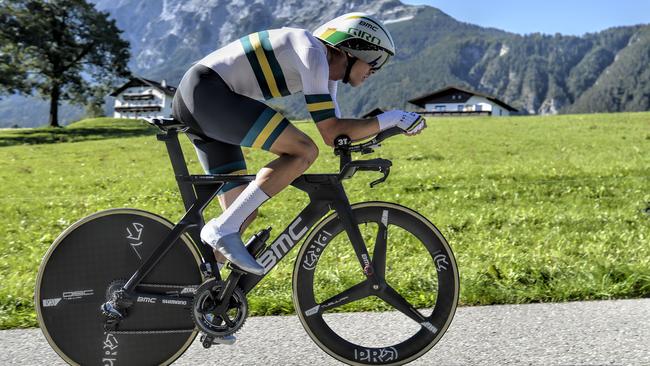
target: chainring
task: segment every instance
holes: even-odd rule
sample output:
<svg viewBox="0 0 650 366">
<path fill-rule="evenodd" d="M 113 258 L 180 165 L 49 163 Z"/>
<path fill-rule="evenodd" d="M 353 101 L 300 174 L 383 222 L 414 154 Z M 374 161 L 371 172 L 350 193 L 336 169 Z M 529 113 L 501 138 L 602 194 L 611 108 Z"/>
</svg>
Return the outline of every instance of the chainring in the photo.
<svg viewBox="0 0 650 366">
<path fill-rule="evenodd" d="M 246 297 L 239 287 L 237 287 L 230 298 L 228 307 L 226 311 L 222 313 L 217 313 L 216 308 L 221 304 L 217 304 L 219 295 L 225 287 L 225 283 L 214 278 L 210 278 L 203 283 L 197 290 L 194 297 L 192 307 L 192 316 L 195 323 L 200 330 L 209 335 L 216 337 L 222 337 L 233 334 L 239 330 L 244 324 L 248 314 L 248 305 Z"/>
<path fill-rule="evenodd" d="M 127 280 L 123 279 L 118 279 L 109 283 L 106 290 L 106 301 L 115 301 L 115 293 L 123 288 L 123 287 L 127 282 Z"/>
</svg>

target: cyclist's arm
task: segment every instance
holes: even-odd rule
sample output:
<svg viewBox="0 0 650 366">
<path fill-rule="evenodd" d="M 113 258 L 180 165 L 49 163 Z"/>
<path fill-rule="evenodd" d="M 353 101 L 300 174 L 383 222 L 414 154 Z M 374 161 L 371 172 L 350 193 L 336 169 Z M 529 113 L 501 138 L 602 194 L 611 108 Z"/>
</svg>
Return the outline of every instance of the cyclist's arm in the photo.
<svg viewBox="0 0 650 366">
<path fill-rule="evenodd" d="M 329 80 L 328 83 L 328 89 L 335 107 L 335 115 L 337 118 L 341 118 L 341 115 L 339 106 L 337 100 L 337 95 L 338 83 L 337 81 Z"/>
<path fill-rule="evenodd" d="M 300 50 L 299 56 L 301 56 L 302 63 L 298 65 L 300 70 L 303 87 L 303 92 L 309 113 L 316 124 L 326 144 L 332 147 L 335 138 L 341 135 L 346 135 L 353 140 L 357 140 L 377 134 L 379 130 L 379 124 L 377 118 L 361 119 L 352 119 L 340 118 L 340 113 L 336 99 L 337 89 L 337 82 L 328 80 L 329 70 L 326 54 L 320 47 L 311 47 Z"/>
<path fill-rule="evenodd" d="M 346 135 L 354 141 L 363 139 L 375 135 L 380 132 L 377 118 L 375 117 L 364 119 L 351 119 L 333 117 L 317 122 L 317 127 L 324 141 L 328 146 L 332 146 L 335 138 L 341 135 Z"/>
</svg>

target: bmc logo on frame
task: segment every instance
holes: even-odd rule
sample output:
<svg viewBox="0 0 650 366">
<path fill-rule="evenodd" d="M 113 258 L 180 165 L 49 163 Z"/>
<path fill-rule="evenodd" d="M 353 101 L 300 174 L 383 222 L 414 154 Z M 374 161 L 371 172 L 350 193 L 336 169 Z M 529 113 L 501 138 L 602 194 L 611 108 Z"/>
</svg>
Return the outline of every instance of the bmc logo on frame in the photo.
<svg viewBox="0 0 650 366">
<path fill-rule="evenodd" d="M 155 304 L 157 299 L 156 298 L 148 297 L 139 296 L 137 299 L 137 303 L 138 302 L 150 303 Z"/>
<path fill-rule="evenodd" d="M 297 227 L 303 219 L 299 216 L 290 226 L 288 230 L 277 238 L 271 246 L 261 254 L 258 260 L 258 263 L 265 268 L 265 273 L 275 266 L 277 262 L 293 248 L 303 235 L 308 231 L 308 227 L 304 226 L 298 230 Z"/>
</svg>

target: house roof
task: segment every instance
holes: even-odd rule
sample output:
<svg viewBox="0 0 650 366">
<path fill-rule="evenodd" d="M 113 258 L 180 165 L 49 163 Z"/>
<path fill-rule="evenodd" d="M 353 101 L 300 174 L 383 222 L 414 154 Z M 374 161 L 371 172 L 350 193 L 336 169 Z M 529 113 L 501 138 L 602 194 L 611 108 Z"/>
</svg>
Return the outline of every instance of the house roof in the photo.
<svg viewBox="0 0 650 366">
<path fill-rule="evenodd" d="M 517 112 L 518 110 L 495 97 L 490 95 L 469 90 L 461 87 L 455 86 L 447 86 L 447 87 L 419 97 L 409 100 L 408 102 L 423 108 L 428 101 L 440 96 L 448 93 L 451 91 L 455 90 L 470 94 L 477 96 L 483 97 L 496 104 L 512 112 Z"/>
<path fill-rule="evenodd" d="M 110 95 L 114 97 L 120 94 L 121 92 L 130 87 L 143 86 L 150 86 L 159 90 L 165 93 L 165 94 L 173 96 L 175 93 L 177 88 L 169 85 L 163 86 L 161 83 L 143 78 L 134 76 L 130 78 L 130 80 L 119 88 L 112 92 Z"/>
</svg>

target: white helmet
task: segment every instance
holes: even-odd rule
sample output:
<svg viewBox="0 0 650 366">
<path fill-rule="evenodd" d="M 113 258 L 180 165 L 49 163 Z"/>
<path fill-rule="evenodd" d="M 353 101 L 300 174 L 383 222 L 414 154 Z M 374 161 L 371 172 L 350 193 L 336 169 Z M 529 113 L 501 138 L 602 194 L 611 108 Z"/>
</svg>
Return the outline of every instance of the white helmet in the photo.
<svg viewBox="0 0 650 366">
<path fill-rule="evenodd" d="M 349 53 L 353 56 L 371 65 L 376 70 L 382 67 L 395 52 L 395 48 L 393 40 L 390 34 L 382 24 L 373 17 L 365 13 L 357 12 L 342 15 L 320 26 L 313 32 L 314 36 L 331 45 L 339 48 Z"/>
</svg>

